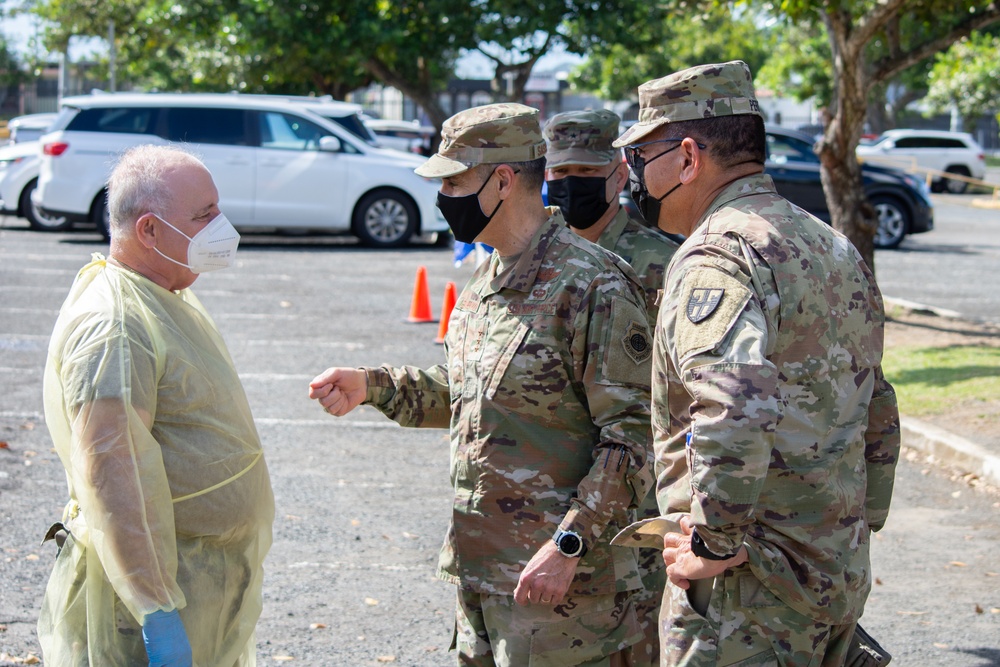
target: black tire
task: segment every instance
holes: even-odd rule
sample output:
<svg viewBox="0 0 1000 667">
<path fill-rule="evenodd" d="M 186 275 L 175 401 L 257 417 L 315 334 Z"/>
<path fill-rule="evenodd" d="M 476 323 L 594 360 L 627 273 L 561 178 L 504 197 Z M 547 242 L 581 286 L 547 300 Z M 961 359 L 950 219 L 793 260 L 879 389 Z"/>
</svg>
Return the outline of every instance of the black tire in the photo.
<svg viewBox="0 0 1000 667">
<path fill-rule="evenodd" d="M 944 191 L 950 194 L 963 194 L 968 188 L 968 182 L 961 180 L 944 178 L 942 183 Z M 945 170 L 949 173 L 952 173 L 966 177 L 970 177 L 971 173 L 966 167 L 959 165 L 952 165 Z"/>
<path fill-rule="evenodd" d="M 72 227 L 72 221 L 65 216 L 55 216 L 47 214 L 32 202 L 31 196 L 37 187 L 37 178 L 30 181 L 23 190 L 20 197 L 19 208 L 22 214 L 28 221 L 31 228 L 40 231 L 58 232 L 67 230 Z"/>
<path fill-rule="evenodd" d="M 110 217 L 107 202 L 107 193 L 102 191 L 95 200 L 92 209 L 92 219 L 96 225 L 98 231 L 105 240 L 110 240 L 111 235 L 110 226 Z"/>
<path fill-rule="evenodd" d="M 417 229 L 418 215 L 416 207 L 408 195 L 397 190 L 382 188 L 370 192 L 361 199 L 355 208 L 352 219 L 352 231 L 360 240 L 363 245 L 380 248 L 399 247 L 407 244 Z"/>
<path fill-rule="evenodd" d="M 898 247 L 910 229 L 912 223 L 910 210 L 895 197 L 884 195 L 877 195 L 870 198 L 870 202 L 875 210 L 878 221 L 878 226 L 874 240 L 874 247 L 881 249 L 890 249 Z"/>
</svg>

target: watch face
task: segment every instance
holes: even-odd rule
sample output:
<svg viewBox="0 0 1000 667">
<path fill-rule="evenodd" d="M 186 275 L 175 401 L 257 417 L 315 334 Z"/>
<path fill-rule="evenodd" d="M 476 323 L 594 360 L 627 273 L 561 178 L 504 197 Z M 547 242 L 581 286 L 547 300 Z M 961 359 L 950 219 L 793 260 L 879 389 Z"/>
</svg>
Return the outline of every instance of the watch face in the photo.
<svg viewBox="0 0 1000 667">
<path fill-rule="evenodd" d="M 560 538 L 558 546 L 560 551 L 564 554 L 569 555 L 575 555 L 580 551 L 581 545 L 581 541 L 579 537 L 571 533 L 564 533 Z"/>
</svg>

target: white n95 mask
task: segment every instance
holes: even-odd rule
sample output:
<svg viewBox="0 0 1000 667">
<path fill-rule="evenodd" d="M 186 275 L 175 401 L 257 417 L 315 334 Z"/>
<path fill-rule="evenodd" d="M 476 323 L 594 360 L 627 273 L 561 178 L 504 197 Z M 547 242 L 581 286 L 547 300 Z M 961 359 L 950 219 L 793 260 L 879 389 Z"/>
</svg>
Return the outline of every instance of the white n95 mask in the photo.
<svg viewBox="0 0 1000 667">
<path fill-rule="evenodd" d="M 240 235 L 222 212 L 193 237 L 189 237 L 176 227 L 158 215 L 153 213 L 155 217 L 189 240 L 186 264 L 173 259 L 154 247 L 156 252 L 171 262 L 187 268 L 194 273 L 198 274 L 226 268 L 232 265 L 240 239 Z"/>
</svg>

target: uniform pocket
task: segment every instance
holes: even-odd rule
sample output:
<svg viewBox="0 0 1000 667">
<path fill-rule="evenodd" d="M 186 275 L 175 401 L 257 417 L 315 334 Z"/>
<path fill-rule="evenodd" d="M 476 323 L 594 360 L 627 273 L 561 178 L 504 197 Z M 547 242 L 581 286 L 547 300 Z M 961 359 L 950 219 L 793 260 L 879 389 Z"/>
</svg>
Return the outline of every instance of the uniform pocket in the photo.
<svg viewBox="0 0 1000 667">
<path fill-rule="evenodd" d="M 489 376 L 485 386 L 484 395 L 487 400 L 493 400 L 512 360 L 520 347 L 530 328 L 527 324 L 521 322 L 508 340 L 504 343 L 494 364 L 490 370 Z"/>
<path fill-rule="evenodd" d="M 579 616 L 553 623 L 547 623 L 533 630 L 530 645 L 529 667 L 561 667 L 588 663 L 616 653 L 640 641 L 643 635 L 636 615 L 631 597 L 625 593 L 612 596 L 601 596 L 600 599 L 604 604 Z"/>
<path fill-rule="evenodd" d="M 701 614 L 692 606 L 688 591 L 668 583 L 666 590 L 664 602 L 659 619 L 662 651 L 661 658 L 672 664 L 687 664 L 693 655 L 699 658 L 698 664 L 713 664 L 718 651 L 719 625 L 710 618 L 718 618 L 722 592 L 719 587 L 713 588 L 707 615 Z"/>
</svg>

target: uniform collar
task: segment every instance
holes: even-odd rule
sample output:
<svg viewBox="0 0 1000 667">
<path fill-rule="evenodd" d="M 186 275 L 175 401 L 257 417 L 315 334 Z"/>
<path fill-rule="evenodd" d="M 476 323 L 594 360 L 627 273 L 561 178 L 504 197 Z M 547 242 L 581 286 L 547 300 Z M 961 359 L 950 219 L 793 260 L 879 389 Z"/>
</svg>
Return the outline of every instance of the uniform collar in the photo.
<svg viewBox="0 0 1000 667">
<path fill-rule="evenodd" d="M 692 236 L 694 231 L 700 228 L 706 220 L 722 207 L 740 198 L 762 194 L 777 194 L 772 178 L 768 175 L 761 173 L 737 179 L 725 187 L 706 210 L 692 231 Z"/>
<path fill-rule="evenodd" d="M 620 206 L 618 211 L 606 228 L 602 232 L 596 243 L 603 248 L 612 250 L 617 247 L 618 241 L 624 232 L 629 220 L 628 214 L 624 207 Z"/>
<path fill-rule="evenodd" d="M 526 293 L 530 291 L 535 282 L 542 263 L 553 240 L 560 230 L 564 228 L 569 231 L 561 212 L 557 207 L 554 213 L 550 208 L 550 216 L 539 228 L 512 268 L 504 272 L 485 284 L 480 296 L 484 297 L 498 292 L 503 289 L 510 289 Z M 498 261 L 498 257 L 492 257 L 490 269 L 491 274 L 496 270 L 493 264 Z"/>
</svg>

